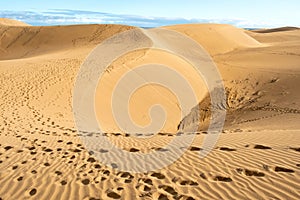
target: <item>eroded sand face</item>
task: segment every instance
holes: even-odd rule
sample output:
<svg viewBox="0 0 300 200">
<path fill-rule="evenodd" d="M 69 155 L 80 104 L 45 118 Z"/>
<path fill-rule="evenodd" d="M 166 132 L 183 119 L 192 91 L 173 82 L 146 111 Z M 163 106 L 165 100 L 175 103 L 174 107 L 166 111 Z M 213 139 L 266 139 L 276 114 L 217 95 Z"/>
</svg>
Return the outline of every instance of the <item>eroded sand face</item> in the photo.
<svg viewBox="0 0 300 200">
<path fill-rule="evenodd" d="M 228 110 L 224 130 L 212 152 L 205 159 L 200 159 L 199 155 L 206 132 L 200 130 L 193 143 L 182 157 L 171 165 L 163 169 L 140 174 L 120 172 L 99 162 L 90 154 L 78 136 L 72 113 L 72 96 L 75 79 L 81 64 L 92 49 L 100 42 L 114 34 L 132 28 L 123 26 L 88 25 L 87 26 L 51 27 L 15 27 L 1 26 L 0 65 L 1 96 L 0 135 L 0 198 L 6 199 L 182 199 L 298 199 L 300 192 L 299 180 L 300 176 L 299 143 L 300 95 L 298 87 L 300 80 L 300 30 L 279 31 L 263 33 L 245 31 L 226 25 L 186 25 L 166 27 L 181 32 L 196 40 L 209 52 L 220 70 L 228 95 Z M 172 115 L 169 119 L 170 133 L 161 133 L 149 139 L 140 139 L 132 136 L 110 132 L 107 136 L 114 144 L 132 153 L 156 151 L 169 151 L 163 147 L 174 137 L 173 129 L 180 120 L 170 102 L 164 102 Z M 117 79 L 122 69 L 160 57 L 158 52 L 153 51 L 127 57 L 138 58 L 134 62 L 126 57 L 115 62 L 112 74 L 111 80 Z M 176 67 L 188 67 L 184 61 L 178 60 L 171 55 L 165 55 L 163 61 Z M 136 104 L 144 113 L 149 104 L 159 99 L 154 97 L 144 104 Z M 186 73 L 196 86 L 202 82 L 182 68 L 182 73 Z M 136 102 L 151 90 L 145 88 L 135 95 Z M 147 123 L 149 119 L 135 114 L 134 119 L 141 124 Z M 185 123 L 193 126 L 193 113 L 185 118 Z M 162 88 L 159 92 L 173 100 L 173 96 Z M 99 148 L 99 152 L 105 154 L 109 149 Z M 203 98 L 199 92 L 199 99 Z"/>
<path fill-rule="evenodd" d="M 99 81 L 95 98 L 95 107 L 97 114 L 97 118 L 102 127 L 104 132 L 122 132 L 115 123 L 113 116 L 111 105 L 111 100 L 113 97 L 114 88 L 123 75 L 147 63 L 153 63 L 154 67 L 158 63 L 165 66 L 168 66 L 184 77 L 184 79 L 188 80 L 194 92 L 198 102 L 207 95 L 207 88 L 202 78 L 189 63 L 175 56 L 160 50 L 140 50 L 126 55 L 118 61 L 114 62 Z M 179 100 L 174 92 L 162 85 L 151 83 L 145 85 L 141 85 L 132 95 L 129 102 L 129 111 L 133 121 L 141 126 L 145 126 L 151 122 L 151 117 L 148 112 L 152 105 L 159 104 L 165 109 L 166 119 L 161 118 L 162 121 L 166 120 L 164 126 L 160 130 L 160 132 L 171 133 L 177 132 L 177 127 L 181 120 L 181 109 Z M 181 84 L 177 83 L 178 90 L 184 91 L 185 87 Z M 126 82 L 120 90 L 126 90 Z M 159 74 L 152 73 L 151 76 L 158 76 Z M 170 78 L 166 75 L 162 75 L 162 78 Z M 119 101 L 125 100 L 121 97 Z M 130 79 L 130 81 L 135 81 L 135 79 Z M 123 66 L 125 62 L 127 66 Z M 149 98 L 145 98 L 148 94 Z"/>
</svg>

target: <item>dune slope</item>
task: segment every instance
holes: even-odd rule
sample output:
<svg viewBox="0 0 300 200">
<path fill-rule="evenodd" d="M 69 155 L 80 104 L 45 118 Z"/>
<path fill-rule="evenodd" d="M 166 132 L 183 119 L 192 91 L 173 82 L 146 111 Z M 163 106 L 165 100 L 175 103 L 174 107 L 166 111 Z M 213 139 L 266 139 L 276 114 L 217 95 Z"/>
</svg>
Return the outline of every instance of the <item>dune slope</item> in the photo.
<svg viewBox="0 0 300 200">
<path fill-rule="evenodd" d="M 45 27 L 41 27 L 33 26 L 35 27 L 5 26 L 0 25 L 1 40 L 0 47 L 0 59 L 17 59 L 26 57 L 30 57 L 48 53 L 60 51 L 64 51 L 76 48 L 87 47 L 91 48 L 105 39 L 116 33 L 127 30 L 134 27 L 115 25 L 79 25 L 61 26 Z"/>
<path fill-rule="evenodd" d="M 11 19 L 5 18 L 0 18 L 0 26 L 30 26 L 30 25 L 21 21 Z"/>
</svg>

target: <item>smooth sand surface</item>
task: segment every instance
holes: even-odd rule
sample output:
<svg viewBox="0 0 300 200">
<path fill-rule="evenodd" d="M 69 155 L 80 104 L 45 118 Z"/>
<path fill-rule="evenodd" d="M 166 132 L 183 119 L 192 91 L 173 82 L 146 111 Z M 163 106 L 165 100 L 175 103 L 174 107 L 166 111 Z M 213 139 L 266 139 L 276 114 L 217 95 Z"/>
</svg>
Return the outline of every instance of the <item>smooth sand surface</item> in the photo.
<svg viewBox="0 0 300 200">
<path fill-rule="evenodd" d="M 5 18 L 0 18 L 0 25 L 3 26 L 30 26 L 29 24 L 16 20 Z"/>
<path fill-rule="evenodd" d="M 0 19 L 1 40 L 0 47 L 0 107 L 0 199 L 169 199 L 300 199 L 300 193 L 300 124 L 300 88 L 300 33 L 299 29 L 263 31 L 248 31 L 227 25 L 209 24 L 169 26 L 164 28 L 178 31 L 194 39 L 208 51 L 220 70 L 226 88 L 228 109 L 224 129 L 215 147 L 207 157 L 200 159 L 199 154 L 203 140 L 207 134 L 205 128 L 199 131 L 193 143 L 184 154 L 175 163 L 160 170 L 137 174 L 128 172 L 120 172 L 99 162 L 85 147 L 77 133 L 72 110 L 72 96 L 75 79 L 80 66 L 86 57 L 97 44 L 115 34 L 135 27 L 112 25 L 85 25 L 42 27 L 24 26 L 20 24 L 7 24 L 7 20 Z M 150 139 L 141 139 L 116 131 L 109 110 L 103 108 L 113 87 L 113 82 L 123 73 L 134 66 L 154 60 L 172 65 L 186 75 L 195 87 L 203 87 L 203 82 L 193 75 L 186 62 L 171 55 L 155 51 L 138 51 L 125 55 L 114 62 L 103 77 L 104 89 L 99 84 L 98 93 L 95 98 L 100 102 L 98 106 L 98 118 L 105 118 L 107 137 L 117 146 L 130 152 L 169 151 L 163 147 L 174 137 L 178 124 L 184 133 L 187 127 L 193 127 L 198 123 L 205 124 L 209 119 L 209 109 L 206 109 L 207 92 L 204 87 L 197 95 L 201 106 L 196 105 L 192 112 L 182 119 L 178 117 L 178 108 L 173 95 L 164 89 L 157 88 L 144 103 L 139 102 L 154 89 L 146 87 L 134 96 L 135 102 L 130 104 L 133 118 L 137 123 L 144 125 L 150 121 L 147 109 L 152 103 L 157 101 L 165 106 L 170 115 L 164 130 Z M 199 120 L 195 120 L 197 113 L 206 114 Z M 100 148 L 100 152 L 105 153 L 109 150 Z"/>
</svg>

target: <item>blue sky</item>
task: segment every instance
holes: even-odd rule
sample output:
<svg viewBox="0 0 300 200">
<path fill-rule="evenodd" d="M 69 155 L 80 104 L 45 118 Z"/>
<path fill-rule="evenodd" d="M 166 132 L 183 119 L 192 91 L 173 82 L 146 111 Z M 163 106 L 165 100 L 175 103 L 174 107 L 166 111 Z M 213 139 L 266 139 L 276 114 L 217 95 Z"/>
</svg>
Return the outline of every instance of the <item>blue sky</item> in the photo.
<svg viewBox="0 0 300 200">
<path fill-rule="evenodd" d="M 34 25 L 74 24 L 83 23 L 112 23 L 125 24 L 149 27 L 181 23 L 226 23 L 241 27 L 268 27 L 291 26 L 300 26 L 300 0 L 201 0 L 126 0 L 87 0 L 83 1 L 59 0 L 44 1 L 40 0 L 18 0 L 12 1 L 4 0 L 0 0 L 0 17 L 6 17 L 21 20 Z"/>
</svg>

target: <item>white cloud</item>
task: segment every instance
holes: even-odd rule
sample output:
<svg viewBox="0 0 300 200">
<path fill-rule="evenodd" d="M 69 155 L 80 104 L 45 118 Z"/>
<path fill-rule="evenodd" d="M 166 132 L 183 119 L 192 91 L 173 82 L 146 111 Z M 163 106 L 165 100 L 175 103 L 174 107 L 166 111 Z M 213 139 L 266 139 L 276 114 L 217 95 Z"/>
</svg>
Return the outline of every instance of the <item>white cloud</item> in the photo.
<svg viewBox="0 0 300 200">
<path fill-rule="evenodd" d="M 234 26 L 250 28 L 257 27 L 257 28 L 264 27 L 269 27 L 271 26 L 262 22 L 257 23 L 242 19 L 196 19 L 176 18 L 156 17 L 146 16 L 124 15 L 107 13 L 99 12 L 95 12 L 76 10 L 66 10 L 56 9 L 54 10 L 49 10 L 41 12 L 29 11 L 0 11 L 0 17 L 6 18 L 10 18 L 20 20 L 33 25 L 61 25 L 65 24 L 94 23 L 126 24 L 129 25 L 147 27 L 155 27 L 159 26 L 176 24 L 191 23 L 222 23 L 234 25 Z"/>
</svg>

